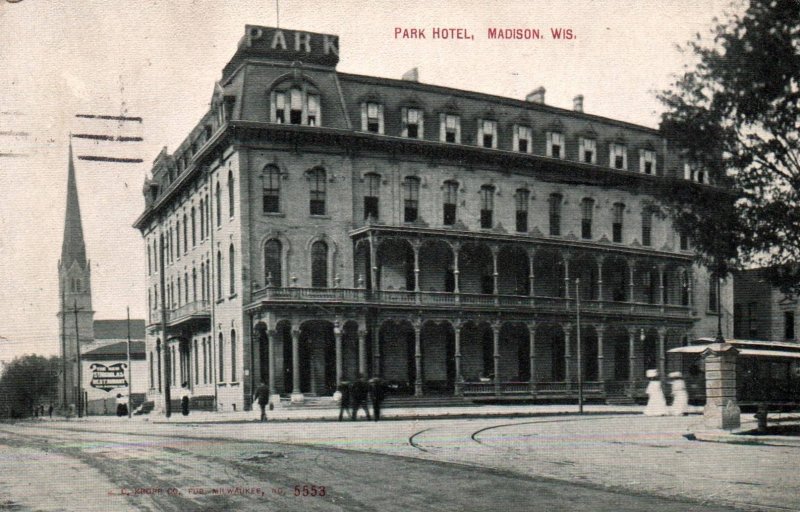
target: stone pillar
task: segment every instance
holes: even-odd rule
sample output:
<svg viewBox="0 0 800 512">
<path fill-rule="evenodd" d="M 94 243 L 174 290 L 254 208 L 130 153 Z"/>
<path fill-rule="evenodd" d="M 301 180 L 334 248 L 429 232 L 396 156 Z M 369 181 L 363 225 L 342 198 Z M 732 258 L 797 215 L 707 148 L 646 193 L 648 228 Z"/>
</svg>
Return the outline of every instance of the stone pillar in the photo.
<svg viewBox="0 0 800 512">
<path fill-rule="evenodd" d="M 657 329 L 658 339 L 658 366 L 659 376 L 662 382 L 664 382 L 666 378 L 666 354 L 665 349 L 666 327 L 660 327 Z"/>
<path fill-rule="evenodd" d="M 266 332 L 267 338 L 267 345 L 269 362 L 268 373 L 268 383 L 271 402 L 276 405 L 280 403 L 280 397 L 277 392 L 276 387 L 276 371 L 275 344 L 277 341 L 277 330 L 270 330 Z"/>
<path fill-rule="evenodd" d="M 529 270 L 529 296 L 531 297 L 535 296 L 535 289 L 534 291 L 535 279 L 534 265 L 535 261 L 535 249 L 531 248 L 528 252 Z"/>
<path fill-rule="evenodd" d="M 493 335 L 493 357 L 494 379 L 494 387 L 495 395 L 498 396 L 501 394 L 500 379 L 500 343 L 499 339 L 501 327 L 500 321 L 496 321 L 491 324 Z"/>
<path fill-rule="evenodd" d="M 635 339 L 638 332 L 638 329 L 634 327 L 628 327 L 629 337 L 629 380 L 630 394 L 633 395 L 636 380 L 635 375 Z"/>
<path fill-rule="evenodd" d="M 564 271 L 564 296 L 566 300 L 565 303 L 566 309 L 569 310 L 570 308 L 570 303 L 569 296 L 570 298 L 569 277 L 569 266 L 570 256 L 567 252 L 563 257 Z"/>
<path fill-rule="evenodd" d="M 635 269 L 636 261 L 632 259 L 628 260 L 629 276 L 629 294 L 628 301 L 632 303 L 635 301 L 634 289 L 635 273 Z"/>
<path fill-rule="evenodd" d="M 366 342 L 366 330 L 358 330 L 357 334 L 358 338 L 358 370 L 361 375 L 367 378 L 367 365 Z"/>
<path fill-rule="evenodd" d="M 572 382 L 572 373 L 571 362 L 572 358 L 571 351 L 571 323 L 567 323 L 563 325 L 564 332 L 565 346 L 565 380 L 568 384 Z"/>
<path fill-rule="evenodd" d="M 709 427 L 728 430 L 740 428 L 740 410 L 736 401 L 736 364 L 738 349 L 727 343 L 716 343 L 709 345 L 703 354 L 705 359 L 706 399 L 706 404 L 704 410 L 704 423 Z"/>
<path fill-rule="evenodd" d="M 665 268 L 663 264 L 658 264 L 659 284 L 659 300 L 658 302 L 661 306 L 661 312 L 664 312 L 666 302 L 664 294 L 665 290 Z"/>
<path fill-rule="evenodd" d="M 377 255 L 376 240 L 371 234 L 369 237 L 370 265 L 371 290 L 375 291 L 379 289 L 377 281 L 377 274 L 378 266 Z"/>
<path fill-rule="evenodd" d="M 415 396 L 423 396 L 422 354 L 421 345 L 421 321 L 416 321 L 413 326 L 415 337 L 415 362 L 416 376 L 414 385 L 415 387 Z"/>
<path fill-rule="evenodd" d="M 461 320 L 454 320 L 452 324 L 454 331 L 454 353 L 455 375 L 455 396 L 463 396 L 463 387 L 462 389 L 463 379 L 461 369 L 461 345 L 460 341 L 461 327 Z"/>
<path fill-rule="evenodd" d="M 334 328 L 335 346 L 335 358 L 336 380 L 337 389 L 342 381 L 343 371 L 342 348 L 342 340 L 343 334 L 340 321 L 336 321 Z"/>
<path fill-rule="evenodd" d="M 383 376 L 381 369 L 380 335 L 378 326 L 376 321 L 373 320 L 370 332 L 372 333 L 373 359 L 373 377 L 378 377 L 382 378 Z"/>
<path fill-rule="evenodd" d="M 419 275 L 420 271 L 419 260 L 420 242 L 414 239 L 411 243 L 414 255 L 414 292 L 420 292 L 419 281 Z"/>
<path fill-rule="evenodd" d="M 454 290 L 456 304 L 460 302 L 460 290 L 459 277 L 460 273 L 459 268 L 459 261 L 460 243 L 450 243 L 453 251 L 453 262 L 454 268 L 453 272 L 454 276 Z"/>
<path fill-rule="evenodd" d="M 291 332 L 292 340 L 292 354 L 293 388 L 291 396 L 291 403 L 301 403 L 304 401 L 304 397 L 301 391 L 300 384 L 300 367 L 299 354 L 300 330 L 293 328 Z"/>
<path fill-rule="evenodd" d="M 598 324 L 596 327 L 598 352 L 597 359 L 598 368 L 597 379 L 603 386 L 605 381 L 604 362 L 604 334 L 605 324 Z"/>
<path fill-rule="evenodd" d="M 535 342 L 535 338 L 536 322 L 528 322 L 529 336 L 529 365 L 530 370 L 529 389 L 531 394 L 535 394 L 536 388 L 536 365 Z"/>
<path fill-rule="evenodd" d="M 597 295 L 598 305 L 601 310 L 603 307 L 603 269 L 604 257 L 601 255 L 597 257 L 598 274 L 597 279 L 597 289 L 598 293 Z"/>
</svg>

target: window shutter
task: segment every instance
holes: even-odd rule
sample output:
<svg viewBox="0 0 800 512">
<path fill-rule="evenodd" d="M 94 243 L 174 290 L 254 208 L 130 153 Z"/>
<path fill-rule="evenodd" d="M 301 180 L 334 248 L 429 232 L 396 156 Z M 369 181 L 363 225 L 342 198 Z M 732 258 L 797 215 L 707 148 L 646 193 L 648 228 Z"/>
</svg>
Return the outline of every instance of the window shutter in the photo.
<svg viewBox="0 0 800 512">
<path fill-rule="evenodd" d="M 440 142 L 445 142 L 446 140 L 446 114 L 442 113 L 440 115 Z"/>
<path fill-rule="evenodd" d="M 379 134 L 384 134 L 384 105 L 379 103 L 378 108 L 379 132 Z"/>
<path fill-rule="evenodd" d="M 622 160 L 623 164 L 622 169 L 624 170 L 628 170 L 627 153 L 627 146 L 625 145 L 621 145 L 620 147 L 622 154 Z"/>
<path fill-rule="evenodd" d="M 483 145 L 483 128 L 484 120 L 482 119 L 478 119 L 477 122 L 477 134 L 475 140 L 475 144 L 482 147 Z"/>
<path fill-rule="evenodd" d="M 461 143 L 461 129 L 460 116 L 456 116 L 456 143 Z"/>
<path fill-rule="evenodd" d="M 401 110 L 401 116 L 402 128 L 401 137 L 408 137 L 408 109 L 404 107 Z"/>
<path fill-rule="evenodd" d="M 552 157 L 552 133 L 547 131 L 546 136 L 546 156 L 548 157 Z"/>
<path fill-rule="evenodd" d="M 645 151 L 641 149 L 639 151 L 639 164 L 640 162 L 639 168 L 639 172 L 644 174 L 645 170 Z"/>
<path fill-rule="evenodd" d="M 581 137 L 579 140 L 578 157 L 578 161 L 582 163 L 586 163 L 585 160 L 585 139 Z"/>
<path fill-rule="evenodd" d="M 614 167 L 614 152 L 615 144 L 610 142 L 609 147 L 609 162 L 608 166 L 612 168 Z"/>
<path fill-rule="evenodd" d="M 421 108 L 418 112 L 418 136 L 421 140 L 422 139 L 424 138 L 424 114 Z"/>
<path fill-rule="evenodd" d="M 277 108 L 277 94 L 273 91 L 270 95 L 270 122 L 277 122 L 277 116 L 276 112 Z"/>
<path fill-rule="evenodd" d="M 512 142 L 512 150 L 514 151 L 518 151 L 519 147 L 519 133 L 520 129 L 519 125 L 513 125 Z"/>
<path fill-rule="evenodd" d="M 367 104 L 362 102 L 361 105 L 361 130 L 366 132 L 367 128 Z"/>
<path fill-rule="evenodd" d="M 498 132 L 497 123 L 496 121 L 492 123 L 492 137 L 493 135 L 492 144 L 492 148 L 495 149 L 497 148 L 498 140 Z"/>
</svg>

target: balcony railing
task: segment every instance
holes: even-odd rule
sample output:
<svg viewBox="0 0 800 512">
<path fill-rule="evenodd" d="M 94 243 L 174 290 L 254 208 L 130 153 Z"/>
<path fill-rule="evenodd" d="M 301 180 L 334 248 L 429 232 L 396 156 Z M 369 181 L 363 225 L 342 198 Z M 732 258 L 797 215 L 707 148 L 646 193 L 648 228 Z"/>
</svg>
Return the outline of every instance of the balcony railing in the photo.
<svg viewBox="0 0 800 512">
<path fill-rule="evenodd" d="M 555 311 L 575 310 L 575 298 L 513 295 L 500 295 L 427 291 L 385 290 L 372 291 L 364 289 L 338 288 L 290 288 L 266 287 L 253 292 L 253 301 L 264 301 L 276 303 L 287 302 L 318 302 L 325 303 L 364 304 L 379 306 L 405 305 L 412 306 L 417 305 L 435 307 L 457 306 L 462 307 L 481 307 L 534 308 Z M 687 318 L 691 316 L 691 307 L 669 304 L 658 304 L 588 300 L 581 300 L 581 310 L 588 312 L 601 312 L 614 314 L 656 316 L 678 318 Z"/>
<path fill-rule="evenodd" d="M 500 382 L 498 389 L 493 382 L 466 382 L 461 384 L 462 393 L 467 396 L 498 396 L 512 396 L 516 395 L 537 396 L 564 396 L 577 397 L 578 389 L 578 382 L 570 382 L 561 381 L 557 382 L 536 382 L 532 385 L 528 382 Z M 596 381 L 583 382 L 583 392 L 585 396 L 603 396 L 605 383 Z"/>
<path fill-rule="evenodd" d="M 210 308 L 209 301 L 203 300 L 199 300 L 185 304 L 168 312 L 167 320 L 170 325 L 174 325 L 181 322 L 194 318 L 207 317 L 210 313 Z"/>
</svg>

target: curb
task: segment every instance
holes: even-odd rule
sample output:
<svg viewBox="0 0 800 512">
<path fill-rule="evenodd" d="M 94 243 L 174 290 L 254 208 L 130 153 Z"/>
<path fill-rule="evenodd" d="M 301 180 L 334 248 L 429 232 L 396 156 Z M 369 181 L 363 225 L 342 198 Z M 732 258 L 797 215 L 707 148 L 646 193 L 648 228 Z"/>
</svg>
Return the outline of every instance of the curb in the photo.
<svg viewBox="0 0 800 512">
<path fill-rule="evenodd" d="M 738 434 L 734 432 L 724 431 L 701 431 L 684 435 L 687 439 L 704 442 L 711 442 L 746 445 L 758 445 L 800 448 L 800 437 L 767 435 L 758 435 Z"/>
</svg>

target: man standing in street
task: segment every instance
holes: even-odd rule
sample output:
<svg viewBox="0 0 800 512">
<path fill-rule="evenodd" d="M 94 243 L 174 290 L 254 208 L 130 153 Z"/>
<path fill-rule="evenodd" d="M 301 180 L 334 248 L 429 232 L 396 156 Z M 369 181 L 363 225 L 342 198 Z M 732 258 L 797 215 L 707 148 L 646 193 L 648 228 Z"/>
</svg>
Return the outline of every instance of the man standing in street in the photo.
<svg viewBox="0 0 800 512">
<path fill-rule="evenodd" d="M 355 421 L 357 417 L 357 411 L 361 408 L 363 408 L 366 414 L 367 420 L 371 420 L 368 405 L 369 385 L 363 374 L 359 374 L 356 382 L 352 384 L 351 401 L 352 413 L 351 420 Z"/>
<path fill-rule="evenodd" d="M 370 395 L 373 407 L 373 416 L 375 422 L 379 421 L 380 416 L 381 404 L 384 398 L 385 390 L 382 380 L 376 377 L 377 378 L 370 379 L 369 384 Z"/>
<path fill-rule="evenodd" d="M 262 381 L 254 395 L 253 399 L 258 402 L 261 414 L 260 421 L 263 422 L 267 420 L 266 410 L 266 406 L 269 401 L 269 389 L 267 385 Z"/>
</svg>

